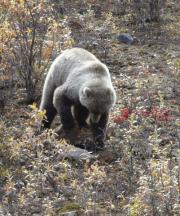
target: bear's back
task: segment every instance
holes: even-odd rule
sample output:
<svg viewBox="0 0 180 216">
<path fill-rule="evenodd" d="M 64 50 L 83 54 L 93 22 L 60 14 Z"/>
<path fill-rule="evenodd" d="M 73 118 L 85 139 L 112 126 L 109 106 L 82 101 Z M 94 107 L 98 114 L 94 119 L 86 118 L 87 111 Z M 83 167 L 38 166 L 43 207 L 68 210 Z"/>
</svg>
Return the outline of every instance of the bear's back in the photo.
<svg viewBox="0 0 180 216">
<path fill-rule="evenodd" d="M 76 79 L 79 75 L 78 73 L 82 73 L 80 72 L 83 71 L 84 77 L 81 78 L 85 78 L 85 74 L 89 72 L 88 71 L 87 69 L 93 67 L 90 65 L 97 65 L 103 68 L 104 67 L 103 65 L 94 55 L 87 51 L 81 48 L 71 48 L 73 49 L 68 49 L 66 50 L 56 58 L 51 67 L 49 72 L 51 77 L 52 77 L 56 85 L 57 86 L 61 85 L 66 81 L 68 77 L 72 77 Z M 106 71 L 105 67 L 104 70 L 105 71 Z"/>
</svg>

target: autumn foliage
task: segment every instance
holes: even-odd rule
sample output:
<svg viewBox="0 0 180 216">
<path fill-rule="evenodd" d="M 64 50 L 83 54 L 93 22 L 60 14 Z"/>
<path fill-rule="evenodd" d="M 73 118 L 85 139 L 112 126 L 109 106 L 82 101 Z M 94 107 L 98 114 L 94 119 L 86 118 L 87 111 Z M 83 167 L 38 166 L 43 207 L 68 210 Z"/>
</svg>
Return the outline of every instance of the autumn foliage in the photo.
<svg viewBox="0 0 180 216">
<path fill-rule="evenodd" d="M 179 115 L 180 111 L 179 88 L 180 79 L 179 38 L 179 13 L 177 0 L 149 0 L 145 1 L 135 0 L 130 1 L 121 0 L 0 0 L 0 145 L 0 216 L 13 215 L 24 216 L 41 215 L 47 216 L 62 215 L 81 215 L 144 216 L 174 216 L 179 215 L 179 197 L 180 179 L 179 166 L 180 120 Z M 51 62 L 64 50 L 74 46 L 85 48 L 94 54 L 108 66 L 117 96 L 117 102 L 111 111 L 105 144 L 105 150 L 97 153 L 88 152 L 84 149 L 77 155 L 78 148 L 90 143 L 92 135 L 90 129 L 78 130 L 78 138 L 73 140 L 73 144 L 80 144 L 76 146 L 70 144 L 68 140 L 57 138 L 56 132 L 61 123 L 57 115 L 52 125 L 52 129 L 39 133 L 45 112 L 39 111 L 39 104 L 44 80 Z M 139 44 L 127 44 L 117 39 L 123 34 L 138 38 Z M 80 155 L 84 156 L 84 152 L 91 156 L 82 161 Z M 32 105 L 27 105 L 26 101 Z"/>
<path fill-rule="evenodd" d="M 128 108 L 127 107 L 120 110 L 120 115 L 113 117 L 113 121 L 116 123 L 122 123 L 127 120 L 130 116 L 132 114 L 136 114 L 134 115 L 145 117 L 143 118 L 148 118 L 148 117 L 158 121 L 170 121 L 171 119 L 170 110 L 165 108 L 153 107 L 155 108 L 150 109 L 146 109 L 132 110 L 132 111 Z"/>
<path fill-rule="evenodd" d="M 69 33 L 69 29 L 63 26 L 63 19 L 60 19 L 53 7 L 55 5 L 47 3 L 49 2 L 45 0 L 38 1 L 16 0 L 7 1 L 3 0 L 0 2 L 2 16 L 0 18 L 2 24 L 0 28 L 0 40 L 1 46 L 0 53 L 2 61 L 1 62 L 1 69 L 5 75 L 13 76 L 12 80 L 14 80 L 13 85 L 16 85 L 18 79 L 18 85 L 26 89 L 26 100 L 30 103 L 36 99 L 36 89 L 38 84 L 42 82 L 42 76 L 48 66 L 48 64 L 51 60 L 56 52 L 60 52 L 65 43 L 71 46 L 71 41 L 69 42 L 69 37 L 65 36 L 64 41 L 60 47 L 59 40 L 56 35 L 60 34 L 61 38 Z"/>
</svg>

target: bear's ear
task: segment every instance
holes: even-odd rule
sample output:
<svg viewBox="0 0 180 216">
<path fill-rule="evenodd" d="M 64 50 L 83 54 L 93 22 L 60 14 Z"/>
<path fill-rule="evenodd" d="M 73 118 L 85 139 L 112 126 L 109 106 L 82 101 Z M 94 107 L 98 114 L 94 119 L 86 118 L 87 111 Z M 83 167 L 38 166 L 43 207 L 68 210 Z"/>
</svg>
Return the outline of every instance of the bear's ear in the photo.
<svg viewBox="0 0 180 216">
<path fill-rule="evenodd" d="M 92 92 L 90 88 L 86 87 L 84 87 L 83 92 L 84 96 L 86 97 L 90 97 L 92 94 Z"/>
</svg>

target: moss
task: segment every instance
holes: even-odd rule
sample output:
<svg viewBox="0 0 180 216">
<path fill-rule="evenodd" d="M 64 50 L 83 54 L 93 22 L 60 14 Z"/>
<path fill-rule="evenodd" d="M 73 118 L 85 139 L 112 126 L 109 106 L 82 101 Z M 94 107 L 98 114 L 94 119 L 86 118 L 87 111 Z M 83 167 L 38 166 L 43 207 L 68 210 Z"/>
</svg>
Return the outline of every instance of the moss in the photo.
<svg viewBox="0 0 180 216">
<path fill-rule="evenodd" d="M 63 207 L 59 209 L 59 212 L 64 213 L 62 212 L 74 211 L 78 211 L 82 208 L 79 206 L 79 204 L 73 202 L 69 202 L 67 203 L 63 206 Z"/>
<path fill-rule="evenodd" d="M 0 167 L 0 176 L 1 178 L 4 177 L 8 176 L 10 172 L 8 168 L 6 167 Z"/>
</svg>

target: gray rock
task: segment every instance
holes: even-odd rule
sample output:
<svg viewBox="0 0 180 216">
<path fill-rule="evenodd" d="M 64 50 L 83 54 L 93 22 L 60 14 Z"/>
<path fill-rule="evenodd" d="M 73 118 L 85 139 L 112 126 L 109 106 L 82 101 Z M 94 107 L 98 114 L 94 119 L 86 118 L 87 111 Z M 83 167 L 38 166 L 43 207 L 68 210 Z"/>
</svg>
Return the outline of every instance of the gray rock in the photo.
<svg viewBox="0 0 180 216">
<path fill-rule="evenodd" d="M 76 147 L 69 145 L 66 150 L 61 153 L 58 157 L 58 159 L 63 159 L 63 158 L 77 161 L 78 162 L 86 161 L 87 160 L 91 161 L 95 160 L 96 157 L 89 152 L 87 150 Z"/>
<path fill-rule="evenodd" d="M 124 33 L 119 35 L 118 34 L 117 39 L 118 41 L 129 45 L 138 44 L 139 42 L 139 40 L 135 37 L 133 37 L 129 34 Z"/>
</svg>

